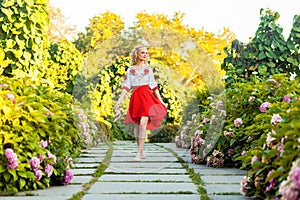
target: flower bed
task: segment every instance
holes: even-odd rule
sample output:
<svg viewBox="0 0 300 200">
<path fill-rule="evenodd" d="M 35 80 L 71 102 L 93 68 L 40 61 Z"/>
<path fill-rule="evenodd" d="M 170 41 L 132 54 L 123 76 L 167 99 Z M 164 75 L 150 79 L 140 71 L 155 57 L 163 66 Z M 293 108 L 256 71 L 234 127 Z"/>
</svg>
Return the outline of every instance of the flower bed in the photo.
<svg viewBox="0 0 300 200">
<path fill-rule="evenodd" d="M 214 146 L 212 139 L 208 137 L 213 126 L 222 123 L 216 121 L 222 114 L 214 116 L 213 112 L 218 110 L 217 103 L 210 104 L 206 111 L 197 115 L 198 122 L 189 127 L 191 141 L 191 152 L 192 162 L 206 164 L 213 167 L 234 166 L 247 170 L 247 176 L 241 181 L 243 194 L 246 196 L 258 196 L 265 199 L 280 198 L 291 199 L 295 197 L 299 198 L 299 188 L 296 182 L 299 162 L 295 160 L 299 157 L 300 147 L 300 133 L 299 129 L 300 125 L 300 102 L 299 98 L 300 84 L 299 79 L 291 80 L 284 75 L 276 75 L 264 82 L 257 81 L 245 83 L 238 83 L 226 91 L 226 117 L 221 132 L 222 132 Z M 223 113 L 222 108 L 218 112 Z"/>
<path fill-rule="evenodd" d="M 79 110 L 73 111 L 72 106 L 72 99 L 70 95 L 56 91 L 50 90 L 46 87 L 40 86 L 35 86 L 33 82 L 29 79 L 0 78 L 0 158 L 1 162 L 0 169 L 0 189 L 2 194 L 12 194 L 24 190 L 32 190 L 40 188 L 45 188 L 51 185 L 63 184 L 67 184 L 73 179 L 72 166 L 72 160 L 79 154 L 81 149 L 90 145 L 95 141 L 96 129 L 87 119 L 83 112 Z"/>
</svg>

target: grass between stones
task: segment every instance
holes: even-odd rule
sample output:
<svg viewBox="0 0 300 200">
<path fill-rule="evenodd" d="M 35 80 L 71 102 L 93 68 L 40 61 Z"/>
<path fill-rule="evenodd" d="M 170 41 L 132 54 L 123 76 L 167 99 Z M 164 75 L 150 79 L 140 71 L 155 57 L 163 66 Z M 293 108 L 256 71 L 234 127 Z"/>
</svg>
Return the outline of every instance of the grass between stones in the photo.
<svg viewBox="0 0 300 200">
<path fill-rule="evenodd" d="M 109 144 L 109 148 L 104 159 L 103 160 L 99 165 L 97 168 L 97 169 L 93 175 L 93 178 L 87 183 L 83 185 L 83 190 L 72 196 L 69 200 L 81 200 L 82 198 L 97 180 L 102 176 L 109 164 L 112 156 L 113 150 L 113 144 L 111 141 Z"/>
<path fill-rule="evenodd" d="M 196 173 L 195 173 L 194 169 L 190 168 L 189 167 L 185 161 L 175 152 L 171 149 L 163 146 L 160 147 L 162 147 L 169 151 L 171 153 L 176 157 L 183 167 L 188 172 L 189 176 L 192 180 L 195 185 L 196 185 L 198 193 L 199 193 L 201 200 L 210 200 L 209 195 L 208 197 L 207 192 L 205 188 L 204 189 L 204 184 L 200 176 L 200 174 Z"/>
</svg>

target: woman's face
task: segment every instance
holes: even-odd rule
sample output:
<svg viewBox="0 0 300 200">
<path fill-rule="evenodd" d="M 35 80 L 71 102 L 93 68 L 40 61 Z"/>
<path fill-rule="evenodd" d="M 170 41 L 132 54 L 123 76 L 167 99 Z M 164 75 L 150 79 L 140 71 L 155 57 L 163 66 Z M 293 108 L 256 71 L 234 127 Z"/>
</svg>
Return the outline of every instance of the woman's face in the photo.
<svg viewBox="0 0 300 200">
<path fill-rule="evenodd" d="M 138 60 L 146 62 L 148 58 L 148 52 L 146 48 L 140 48 L 138 51 L 137 56 Z"/>
</svg>

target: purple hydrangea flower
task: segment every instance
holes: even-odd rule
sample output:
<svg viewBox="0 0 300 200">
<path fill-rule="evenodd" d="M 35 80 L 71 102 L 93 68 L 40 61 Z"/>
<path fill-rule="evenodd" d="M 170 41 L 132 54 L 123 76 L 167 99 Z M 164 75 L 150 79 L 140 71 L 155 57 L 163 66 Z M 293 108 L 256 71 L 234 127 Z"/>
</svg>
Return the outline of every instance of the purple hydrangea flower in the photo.
<svg viewBox="0 0 300 200">
<path fill-rule="evenodd" d="M 15 171 L 18 167 L 18 160 L 17 156 L 14 152 L 13 149 L 9 148 L 8 148 L 6 149 L 5 150 L 5 156 L 7 157 L 8 161 L 7 165 L 9 169 L 14 169 Z"/>
<path fill-rule="evenodd" d="M 283 98 L 284 101 L 288 103 L 290 103 L 290 99 L 286 94 Z"/>
<path fill-rule="evenodd" d="M 270 107 L 272 105 L 268 102 L 264 102 L 263 105 L 262 103 L 259 109 L 261 110 L 259 111 L 263 113 L 264 111 L 265 113 L 266 108 Z"/>
<path fill-rule="evenodd" d="M 53 166 L 49 164 L 48 163 L 45 167 L 45 172 L 47 177 L 50 177 L 53 173 Z"/>
<path fill-rule="evenodd" d="M 39 158 L 35 157 L 32 157 L 30 160 L 30 165 L 33 171 L 35 172 L 39 169 L 40 165 L 40 161 Z"/>
<path fill-rule="evenodd" d="M 65 171 L 64 182 L 62 183 L 67 184 L 72 180 L 74 175 L 73 174 L 71 170 L 72 169 L 67 169 L 66 173 Z"/>
</svg>

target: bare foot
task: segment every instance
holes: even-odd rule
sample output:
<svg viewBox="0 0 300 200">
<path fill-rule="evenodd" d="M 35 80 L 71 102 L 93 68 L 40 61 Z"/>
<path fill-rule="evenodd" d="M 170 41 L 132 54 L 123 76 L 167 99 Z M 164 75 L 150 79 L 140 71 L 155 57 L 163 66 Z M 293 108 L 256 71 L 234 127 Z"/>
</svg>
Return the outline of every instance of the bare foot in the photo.
<svg viewBox="0 0 300 200">
<path fill-rule="evenodd" d="M 134 161 L 140 161 L 141 159 L 141 154 L 138 153 L 135 158 Z"/>
</svg>

